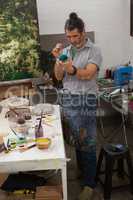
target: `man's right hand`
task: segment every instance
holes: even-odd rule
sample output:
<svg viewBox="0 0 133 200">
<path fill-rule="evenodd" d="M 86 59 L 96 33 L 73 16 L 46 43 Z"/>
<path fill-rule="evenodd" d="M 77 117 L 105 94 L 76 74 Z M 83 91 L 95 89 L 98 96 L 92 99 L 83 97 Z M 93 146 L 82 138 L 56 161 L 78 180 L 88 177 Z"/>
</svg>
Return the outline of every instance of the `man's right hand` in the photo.
<svg viewBox="0 0 133 200">
<path fill-rule="evenodd" d="M 55 76 L 57 79 L 58 80 L 62 80 L 64 75 L 64 67 L 61 61 L 57 60 L 55 64 L 54 70 L 55 74 Z"/>
<path fill-rule="evenodd" d="M 51 53 L 53 54 L 55 58 L 58 58 L 62 52 L 63 48 L 63 44 L 61 43 L 57 43 L 55 47 L 53 49 Z"/>
</svg>

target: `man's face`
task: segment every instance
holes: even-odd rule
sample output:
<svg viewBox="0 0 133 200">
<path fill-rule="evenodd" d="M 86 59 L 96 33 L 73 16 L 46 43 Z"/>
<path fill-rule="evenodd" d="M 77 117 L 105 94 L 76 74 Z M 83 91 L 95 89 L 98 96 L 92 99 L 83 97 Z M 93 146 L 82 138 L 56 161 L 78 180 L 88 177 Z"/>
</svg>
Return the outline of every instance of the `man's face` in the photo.
<svg viewBox="0 0 133 200">
<path fill-rule="evenodd" d="M 72 31 L 66 30 L 66 34 L 67 38 L 70 43 L 71 44 L 75 47 L 77 48 L 81 48 L 83 46 L 85 38 L 85 32 L 79 32 L 78 29 L 73 29 Z"/>
</svg>

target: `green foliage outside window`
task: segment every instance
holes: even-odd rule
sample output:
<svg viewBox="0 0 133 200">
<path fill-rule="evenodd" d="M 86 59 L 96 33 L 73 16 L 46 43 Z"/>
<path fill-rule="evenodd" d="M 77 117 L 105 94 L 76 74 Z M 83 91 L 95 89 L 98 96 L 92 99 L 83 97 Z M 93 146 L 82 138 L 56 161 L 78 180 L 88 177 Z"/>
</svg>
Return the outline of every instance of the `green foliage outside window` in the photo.
<svg viewBox="0 0 133 200">
<path fill-rule="evenodd" d="M 0 0 L 0 81 L 12 80 L 19 79 L 35 77 L 39 76 L 41 72 L 39 68 L 39 51 L 38 32 L 38 28 L 36 10 L 36 4 L 35 0 Z"/>
</svg>

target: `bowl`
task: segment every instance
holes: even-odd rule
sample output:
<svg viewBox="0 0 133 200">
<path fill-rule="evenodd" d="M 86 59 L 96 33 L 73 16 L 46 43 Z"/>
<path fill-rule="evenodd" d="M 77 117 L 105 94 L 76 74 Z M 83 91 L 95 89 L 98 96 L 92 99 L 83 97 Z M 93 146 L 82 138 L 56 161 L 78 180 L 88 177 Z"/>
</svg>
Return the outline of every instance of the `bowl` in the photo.
<svg viewBox="0 0 133 200">
<path fill-rule="evenodd" d="M 51 143 L 51 139 L 47 138 L 37 138 L 36 140 L 36 144 L 39 150 L 40 149 L 48 149 Z"/>
<path fill-rule="evenodd" d="M 54 112 L 54 108 L 53 105 L 49 104 L 50 103 L 47 103 L 43 104 L 38 104 L 34 106 L 32 110 L 32 114 L 38 116 L 42 114 L 43 112 L 44 115 L 48 114 L 52 114 Z"/>
</svg>

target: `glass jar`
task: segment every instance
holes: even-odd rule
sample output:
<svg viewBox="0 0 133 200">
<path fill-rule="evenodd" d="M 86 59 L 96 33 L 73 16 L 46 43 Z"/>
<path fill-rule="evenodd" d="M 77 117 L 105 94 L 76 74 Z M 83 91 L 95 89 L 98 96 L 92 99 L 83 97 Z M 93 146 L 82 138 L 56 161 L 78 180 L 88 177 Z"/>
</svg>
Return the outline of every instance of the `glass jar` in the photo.
<svg viewBox="0 0 133 200">
<path fill-rule="evenodd" d="M 22 118 L 18 118 L 16 125 L 16 132 L 23 135 L 27 135 L 28 133 L 28 127 L 26 121 Z"/>
<path fill-rule="evenodd" d="M 43 129 L 42 124 L 39 128 L 39 125 L 36 125 L 35 128 L 35 138 L 43 137 Z"/>
</svg>

